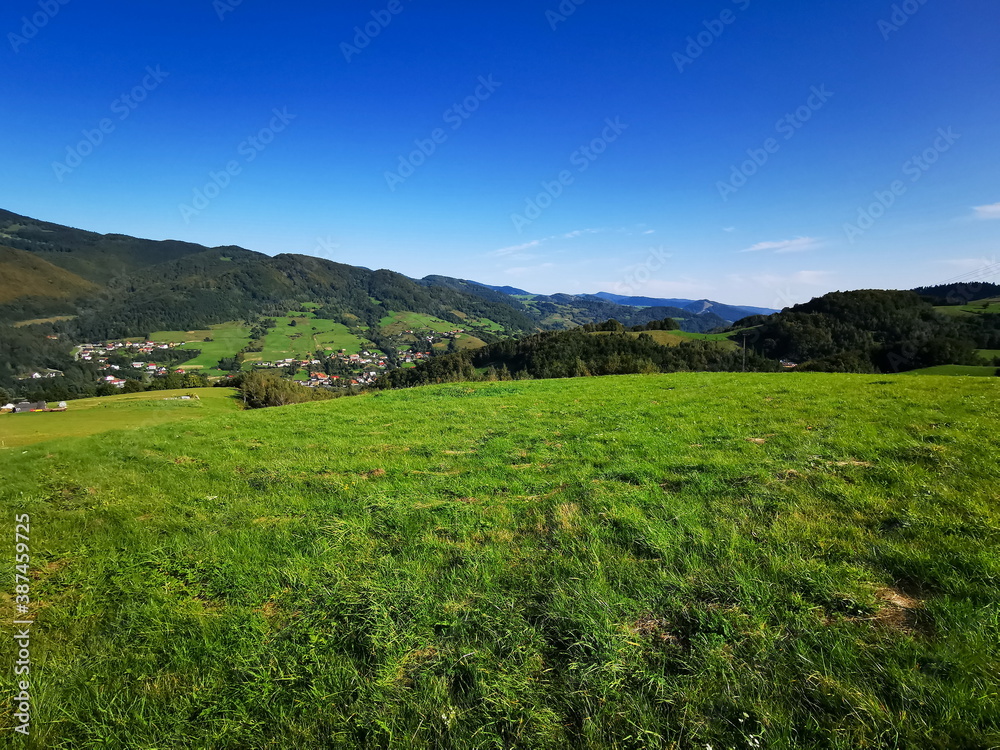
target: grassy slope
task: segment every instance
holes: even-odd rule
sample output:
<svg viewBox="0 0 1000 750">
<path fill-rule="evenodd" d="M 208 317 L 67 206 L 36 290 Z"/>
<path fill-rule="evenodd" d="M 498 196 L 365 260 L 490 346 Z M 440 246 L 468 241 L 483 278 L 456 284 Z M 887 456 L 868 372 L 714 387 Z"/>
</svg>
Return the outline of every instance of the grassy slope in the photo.
<svg viewBox="0 0 1000 750">
<path fill-rule="evenodd" d="M 989 300 L 981 300 L 968 305 L 958 306 L 942 306 L 934 308 L 939 312 L 952 315 L 994 314 L 1000 314 L 1000 300 L 994 299 Z"/>
<path fill-rule="evenodd" d="M 429 315 L 406 312 L 391 312 L 381 319 L 379 324 L 383 332 L 388 335 L 397 335 L 406 330 L 426 330 L 441 333 L 456 330 L 456 324 L 441 320 Z"/>
<path fill-rule="evenodd" d="M 84 399 L 71 401 L 66 412 L 48 412 L 0 415 L 0 450 L 19 447 L 60 438 L 87 436 L 114 430 L 148 427 L 166 422 L 200 419 L 219 413 L 236 410 L 238 404 L 233 389 L 209 388 L 172 391 L 156 391 L 101 398 Z M 198 400 L 186 401 L 177 400 L 181 395 L 198 395 Z"/>
<path fill-rule="evenodd" d="M 22 321 L 13 324 L 15 328 L 19 328 L 33 325 L 66 321 L 75 319 L 78 316 L 72 315 L 65 315 L 63 316 L 53 316 L 45 318 L 39 318 Z"/>
<path fill-rule="evenodd" d="M 937 366 L 910 371 L 906 374 L 924 376 L 928 375 L 935 376 L 968 376 L 989 377 L 996 376 L 998 372 L 998 368 L 994 366 L 944 365 Z"/>
<path fill-rule="evenodd" d="M 96 291 L 98 286 L 70 272 L 52 264 L 30 253 L 0 245 L 0 278 L 3 282 L 0 286 L 0 304 L 10 302 L 16 299 L 32 296 L 65 299 L 76 298 Z"/>
<path fill-rule="evenodd" d="M 246 362 L 275 361 L 291 357 L 298 359 L 310 357 L 318 350 L 337 351 L 344 347 L 350 355 L 373 345 L 367 341 L 351 334 L 346 326 L 329 320 L 315 318 L 312 312 L 304 318 L 297 311 L 293 317 L 275 318 L 278 327 L 269 330 L 265 340 L 263 352 L 247 354 Z M 183 348 L 199 349 L 203 351 L 199 357 L 180 366 L 187 370 L 202 369 L 209 375 L 221 375 L 214 367 L 222 357 L 233 357 L 250 342 L 250 329 L 241 323 L 235 322 L 217 325 L 203 331 L 162 331 L 152 334 L 151 340 L 161 343 L 189 341 Z M 211 337 L 213 342 L 203 342 L 204 337 Z M 288 326 L 292 320 L 296 320 L 296 327 Z"/>
<path fill-rule="evenodd" d="M 350 333 L 346 326 L 329 320 L 310 318 L 283 317 L 274 319 L 277 327 L 269 329 L 265 339 L 263 352 L 250 354 L 246 358 L 248 362 L 258 361 L 273 362 L 288 358 L 302 359 L 313 356 L 316 350 L 321 349 L 336 351 L 346 349 L 348 354 L 355 354 L 366 348 L 373 347 L 371 343 Z M 293 321 L 297 322 L 295 326 L 288 325 Z"/>
<path fill-rule="evenodd" d="M 664 346 L 678 346 L 687 341 L 707 341 L 716 343 L 720 347 L 734 350 L 739 348 L 737 343 L 729 339 L 727 334 L 702 334 L 680 331 L 646 331 L 642 332 L 633 332 L 629 334 L 637 338 L 642 335 L 649 335 L 658 343 Z M 595 335 L 610 335 L 606 332 L 595 332 Z"/>
<path fill-rule="evenodd" d="M 1000 593 L 997 439 L 1000 423 L 996 381 L 969 379 L 782 374 L 778 375 L 683 375 L 443 386 L 207 419 L 30 448 L 1 468 L 4 511 L 31 513 L 38 621 L 32 642 L 35 714 L 30 747 L 61 748 L 353 748 L 723 748 L 987 748 L 1000 744 Z"/>
<path fill-rule="evenodd" d="M 159 343 L 167 343 L 188 342 L 181 349 L 199 349 L 202 353 L 198 357 L 178 366 L 186 370 L 200 369 L 211 375 L 222 374 L 215 369 L 220 359 L 234 356 L 250 342 L 250 328 L 238 322 L 232 322 L 212 326 L 206 330 L 182 332 L 176 331 L 163 331 L 152 333 L 150 340 Z M 210 342 L 203 341 L 206 337 L 211 338 Z M 138 359 L 144 359 L 141 354 Z"/>
</svg>

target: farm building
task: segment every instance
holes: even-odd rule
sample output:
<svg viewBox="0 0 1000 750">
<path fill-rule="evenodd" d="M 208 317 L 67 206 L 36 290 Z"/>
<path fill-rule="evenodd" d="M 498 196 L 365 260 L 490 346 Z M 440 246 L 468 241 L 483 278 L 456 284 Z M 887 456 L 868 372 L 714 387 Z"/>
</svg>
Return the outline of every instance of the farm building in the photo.
<svg viewBox="0 0 1000 750">
<path fill-rule="evenodd" d="M 46 409 L 46 404 L 44 401 L 38 402 L 26 402 L 26 401 L 14 405 L 13 412 L 16 413 L 22 413 L 42 410 Z"/>
</svg>

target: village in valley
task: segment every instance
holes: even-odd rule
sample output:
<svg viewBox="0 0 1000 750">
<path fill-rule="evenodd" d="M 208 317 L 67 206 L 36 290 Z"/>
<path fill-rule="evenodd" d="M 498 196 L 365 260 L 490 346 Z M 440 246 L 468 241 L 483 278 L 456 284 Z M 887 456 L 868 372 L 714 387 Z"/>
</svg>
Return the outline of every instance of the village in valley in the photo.
<svg viewBox="0 0 1000 750">
<path fill-rule="evenodd" d="M 129 379 L 165 377 L 172 373 L 182 375 L 198 372 L 202 367 L 167 366 L 163 364 L 165 353 L 184 353 L 197 356 L 200 351 L 190 348 L 198 344 L 190 342 L 176 342 L 160 343 L 149 341 L 140 342 L 124 340 L 84 344 L 78 347 L 76 355 L 80 360 L 95 364 L 100 373 L 101 382 L 123 389 Z M 385 353 L 365 349 L 358 353 L 348 354 L 346 348 L 321 358 L 303 358 L 289 357 L 272 361 L 247 361 L 241 370 L 277 370 L 292 376 L 303 385 L 311 387 L 342 387 L 370 385 L 384 372 L 390 369 L 390 359 Z M 398 354 L 398 362 L 402 365 L 412 365 L 430 356 L 430 352 L 412 351 Z M 331 366 L 349 374 L 333 374 L 323 371 Z M 55 377 L 56 373 L 41 375 L 34 372 L 31 377 Z M 433 337 L 426 337 L 429 348 L 437 340 Z M 235 373 L 231 372 L 214 379 L 235 377 Z"/>
<path fill-rule="evenodd" d="M 25 386 L 0 400 L 0 414 L 60 409 L 62 400 L 231 384 L 238 385 L 239 374 L 264 371 L 312 389 L 344 392 L 372 386 L 380 377 L 393 370 L 416 367 L 420 362 L 448 352 L 480 347 L 504 330 L 498 323 L 485 319 L 468 318 L 462 326 L 427 314 L 389 312 L 372 326 L 353 321 L 348 324 L 317 316 L 311 305 L 275 316 L 253 316 L 244 320 L 210 325 L 201 330 L 153 331 L 141 337 L 83 341 L 64 340 L 65 352 L 75 365 L 66 370 L 42 369 L 23 371 L 15 377 Z M 62 340 L 67 334 L 49 335 L 49 339 Z"/>
<path fill-rule="evenodd" d="M 239 371 L 267 370 L 278 371 L 308 387 L 336 388 L 371 385 L 381 374 L 396 367 L 411 367 L 443 350 L 448 342 L 456 340 L 466 332 L 462 329 L 438 332 L 408 329 L 401 332 L 400 347 L 389 354 L 370 345 L 353 353 L 344 347 L 336 351 L 315 352 L 312 356 L 289 356 L 265 360 L 253 358 L 253 349 L 248 346 L 240 351 L 232 350 L 212 364 L 204 359 L 202 348 L 213 339 L 208 335 L 200 342 L 196 336 L 205 332 L 193 332 L 176 340 L 163 340 L 158 336 L 153 340 L 128 339 L 83 343 L 73 349 L 74 359 L 94 366 L 101 384 L 124 390 L 130 379 L 146 382 L 171 375 L 205 374 L 212 382 L 234 378 Z M 52 370 L 25 373 L 22 380 L 58 378 L 62 373 Z M 230 364 L 225 370 L 222 365 L 228 359 Z"/>
</svg>

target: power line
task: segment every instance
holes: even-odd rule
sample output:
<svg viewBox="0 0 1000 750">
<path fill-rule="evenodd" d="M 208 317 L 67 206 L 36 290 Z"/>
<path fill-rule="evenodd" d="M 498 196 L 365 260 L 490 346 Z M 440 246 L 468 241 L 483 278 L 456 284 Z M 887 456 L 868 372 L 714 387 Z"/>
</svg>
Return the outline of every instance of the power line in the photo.
<svg viewBox="0 0 1000 750">
<path fill-rule="evenodd" d="M 1000 274 L 1000 262 L 995 262 L 975 270 L 964 273 L 940 283 L 939 285 L 946 285 L 955 283 L 981 281 L 985 278 L 989 278 Z"/>
</svg>

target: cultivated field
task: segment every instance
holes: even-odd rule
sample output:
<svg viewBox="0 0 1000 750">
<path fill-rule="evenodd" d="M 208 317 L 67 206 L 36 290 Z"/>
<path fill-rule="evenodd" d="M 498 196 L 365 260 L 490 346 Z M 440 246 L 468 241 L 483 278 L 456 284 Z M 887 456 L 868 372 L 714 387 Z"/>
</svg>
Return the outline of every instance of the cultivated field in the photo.
<svg viewBox="0 0 1000 750">
<path fill-rule="evenodd" d="M 1000 466 L 1000 379 L 786 374 L 691 374 L 438 386 L 263 411 L 230 413 L 82 439 L 39 443 L 3 456 L 0 498 L 9 525 L 15 513 L 31 514 L 34 712 L 29 748 L 772 748 L 990 748 L 1000 746 Z M 2 639 L 3 665 L 9 676 L 15 642 Z M 0 617 L 11 621 L 11 596 L 5 592 Z"/>
</svg>

